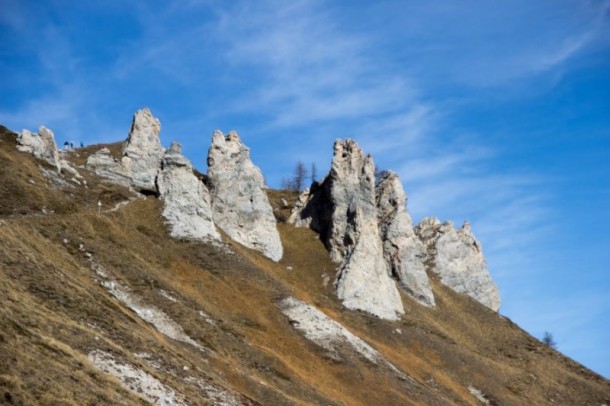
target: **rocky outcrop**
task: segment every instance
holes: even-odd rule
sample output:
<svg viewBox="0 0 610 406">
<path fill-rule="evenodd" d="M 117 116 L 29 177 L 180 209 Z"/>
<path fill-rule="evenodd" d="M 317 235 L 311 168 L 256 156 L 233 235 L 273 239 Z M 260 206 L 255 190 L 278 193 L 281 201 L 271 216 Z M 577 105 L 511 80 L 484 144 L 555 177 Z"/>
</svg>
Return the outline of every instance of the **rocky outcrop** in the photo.
<svg viewBox="0 0 610 406">
<path fill-rule="evenodd" d="M 219 130 L 213 133 L 212 142 L 208 154 L 208 175 L 212 204 L 214 222 L 234 240 L 248 247 L 259 251 L 272 260 L 279 261 L 284 253 L 272 209 L 265 191 L 264 179 L 259 168 L 253 164 L 250 158 L 249 150 L 241 141 L 236 132 L 231 132 L 225 137 Z"/>
<path fill-rule="evenodd" d="M 299 199 L 299 205 L 291 217 L 293 223 L 299 225 L 307 225 L 319 232 L 333 260 L 340 263 L 338 277 L 335 283 L 337 295 L 347 308 L 365 311 L 384 319 L 396 320 L 405 312 L 395 283 L 390 276 L 389 269 L 383 254 L 383 246 L 379 233 L 375 195 L 374 164 L 371 156 L 365 156 L 356 142 L 351 140 L 336 140 L 334 146 L 334 153 L 330 174 L 319 184 L 314 184 L 309 192 Z"/>
<path fill-rule="evenodd" d="M 57 146 L 55 141 L 53 132 L 42 125 L 39 128 L 38 134 L 34 134 L 25 129 L 17 135 L 17 150 L 30 153 L 37 158 L 41 159 L 54 166 L 60 172 L 62 167 Z"/>
<path fill-rule="evenodd" d="M 388 272 L 388 267 L 383 258 L 382 243 L 379 235 L 375 203 L 374 164 L 370 156 L 365 155 L 354 140 L 335 141 L 333 161 L 329 178 L 331 199 L 334 206 L 332 211 L 328 245 L 332 260 L 343 262 L 336 283 L 337 294 L 347 308 L 366 311 L 381 318 L 393 320 L 399 318 L 404 312 L 399 293 Z"/>
<path fill-rule="evenodd" d="M 437 218 L 426 218 L 415 228 L 415 232 L 427 248 L 427 257 L 426 262 L 434 273 L 438 275 L 442 283 L 460 293 L 466 294 L 493 310 L 497 311 L 500 306 L 500 299 L 498 289 L 492 279 L 483 256 L 480 242 L 473 236 L 469 223 L 465 222 L 461 229 L 456 229 L 451 221 L 441 224 Z"/>
<path fill-rule="evenodd" d="M 86 164 L 87 168 L 91 169 L 98 175 L 107 179 L 113 183 L 119 184 L 128 187 L 132 186 L 132 181 L 130 176 L 123 169 L 121 165 L 121 161 L 113 157 L 109 149 L 104 147 L 99 150 L 87 158 Z"/>
<path fill-rule="evenodd" d="M 159 195 L 164 204 L 162 214 L 169 226 L 171 236 L 176 238 L 207 239 L 221 240 L 213 222 L 213 218 L 209 192 L 206 186 L 193 172 L 192 164 L 182 154 L 182 146 L 175 141 L 165 153 L 162 163 L 162 169 L 158 176 L 157 181 Z"/>
<path fill-rule="evenodd" d="M 159 120 L 153 116 L 148 108 L 145 108 L 136 112 L 133 119 L 130 131 L 122 152 L 121 165 L 123 169 L 130 177 L 134 186 L 142 190 L 155 191 L 155 180 L 160 168 L 160 163 L 163 157 L 164 149 L 161 145 L 159 135 L 161 126 Z"/>
<path fill-rule="evenodd" d="M 144 191 L 157 192 L 155 181 L 161 167 L 164 151 L 159 139 L 160 123 L 158 119 L 154 117 L 148 108 L 144 108 L 134 114 L 130 131 L 127 139 L 124 144 L 120 160 L 115 160 L 107 149 L 103 149 L 92 155 L 87 160 L 87 166 L 92 169 L 99 175 L 105 177 L 114 182 L 135 188 Z"/>
<path fill-rule="evenodd" d="M 435 306 L 435 300 L 424 265 L 426 257 L 426 248 L 416 235 L 413 229 L 411 218 L 407 211 L 406 204 L 407 198 L 399 178 L 395 173 L 388 172 L 380 181 L 376 188 L 376 200 L 379 231 L 383 245 L 383 253 L 385 260 L 389 266 L 393 276 L 397 279 L 402 289 L 425 306 Z"/>
</svg>

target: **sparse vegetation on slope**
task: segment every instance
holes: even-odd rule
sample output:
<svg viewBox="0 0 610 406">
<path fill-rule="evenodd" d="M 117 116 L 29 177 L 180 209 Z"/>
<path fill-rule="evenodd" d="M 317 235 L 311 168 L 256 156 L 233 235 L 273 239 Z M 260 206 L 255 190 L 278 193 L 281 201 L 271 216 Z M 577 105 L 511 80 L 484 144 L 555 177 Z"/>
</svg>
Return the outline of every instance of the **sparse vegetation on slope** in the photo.
<svg viewBox="0 0 610 406">
<path fill-rule="evenodd" d="M 96 356 L 112 357 L 116 364 L 129 365 L 168 388 L 188 404 L 322 404 L 327 405 L 478 404 L 473 392 L 494 404 L 600 404 L 610 402 L 610 383 L 530 336 L 508 320 L 463 295 L 455 293 L 431 277 L 438 307 L 428 309 L 401 292 L 406 315 L 398 322 L 383 321 L 364 313 L 345 310 L 331 291 L 337 268 L 315 232 L 278 223 L 285 256 L 277 263 L 224 237 L 223 245 L 171 239 L 161 216 L 161 203 L 153 196 L 135 198 L 131 191 L 105 182 L 79 167 L 89 186 L 60 186 L 42 175 L 43 164 L 14 149 L 14 136 L 4 130 L 0 138 L 0 301 L 0 404 L 130 405 L 154 402 L 150 397 L 142 396 L 92 362 Z M 380 353 L 401 374 L 349 351 L 339 359 L 309 339 L 281 312 L 281 302 L 290 296 L 312 305 Z M 108 285 L 112 281 L 138 300 L 139 310 L 153 307 L 178 326 L 197 345 L 162 334 L 151 322 L 111 294 Z M 276 216 L 286 216 L 297 197 L 294 192 L 268 191 Z M 91 151 L 76 149 L 67 156 L 76 166 Z M 113 211 L 107 211 L 123 200 L 130 202 Z M 99 214 L 96 201 L 104 202 Z"/>
</svg>

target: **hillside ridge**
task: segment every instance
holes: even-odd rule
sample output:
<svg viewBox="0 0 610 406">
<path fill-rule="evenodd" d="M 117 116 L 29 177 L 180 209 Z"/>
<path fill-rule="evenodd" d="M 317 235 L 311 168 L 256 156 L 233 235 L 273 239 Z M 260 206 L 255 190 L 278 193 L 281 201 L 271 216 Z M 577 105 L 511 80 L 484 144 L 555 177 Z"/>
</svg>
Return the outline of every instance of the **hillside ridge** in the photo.
<svg viewBox="0 0 610 406">
<path fill-rule="evenodd" d="M 132 184 L 109 181 L 86 163 L 102 146 L 60 152 L 60 156 L 82 179 L 30 154 L 17 151 L 18 136 L 2 128 L 0 139 L 0 232 L 0 295 L 2 302 L 0 325 L 0 402 L 7 404 L 292 404 L 601 404 L 610 402 L 610 382 L 546 346 L 491 309 L 447 287 L 428 267 L 428 281 L 436 306 L 426 306 L 401 288 L 398 292 L 405 314 L 395 322 L 381 319 L 363 311 L 346 311 L 332 283 L 339 264 L 331 260 L 323 234 L 279 221 L 274 223 L 284 252 L 277 262 L 256 248 L 233 240 L 227 231 L 218 228 L 219 238 L 172 237 L 172 226 L 164 214 L 168 194 L 142 192 Z M 287 218 L 299 197 L 292 191 L 263 190 L 275 218 Z M 121 144 L 107 145 L 107 155 L 120 163 Z M 374 213 L 366 221 L 379 227 L 376 199 L 367 201 Z M 200 215 L 187 204 L 186 214 Z"/>
</svg>

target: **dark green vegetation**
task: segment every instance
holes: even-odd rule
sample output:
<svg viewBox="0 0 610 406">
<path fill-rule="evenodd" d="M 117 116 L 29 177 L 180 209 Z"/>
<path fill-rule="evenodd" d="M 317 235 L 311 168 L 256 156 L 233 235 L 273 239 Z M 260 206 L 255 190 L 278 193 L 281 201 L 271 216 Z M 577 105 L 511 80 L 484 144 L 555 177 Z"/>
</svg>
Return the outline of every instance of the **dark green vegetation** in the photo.
<svg viewBox="0 0 610 406">
<path fill-rule="evenodd" d="M 406 314 L 400 322 L 385 322 L 363 313 L 344 310 L 332 294 L 334 267 L 316 233 L 279 223 L 285 254 L 279 264 L 224 238 L 233 253 L 213 245 L 170 239 L 160 216 L 161 203 L 154 197 L 138 198 L 114 211 L 97 212 L 97 200 L 103 201 L 103 210 L 112 209 L 116 203 L 135 197 L 127 189 L 105 183 L 80 167 L 89 187 L 54 187 L 40 170 L 47 167 L 27 154 L 16 152 L 14 135 L 3 129 L 0 135 L 0 404 L 87 405 L 147 404 L 113 377 L 96 368 L 86 356 L 94 349 L 112 354 L 116 360 L 136 366 L 185 396 L 190 404 L 212 403 L 210 396 L 192 383 L 193 378 L 233 393 L 245 404 L 395 405 L 400 404 L 479 404 L 468 388 L 478 388 L 492 404 L 610 404 L 610 382 L 528 335 L 511 321 L 432 280 L 438 308 L 427 309 L 404 295 Z M 377 349 L 410 378 L 405 379 L 356 355 L 338 361 L 297 332 L 275 304 L 289 294 L 316 306 Z M 109 277 L 174 320 L 204 351 L 161 334 L 102 287 L 95 266 L 102 266 Z M 285 219 L 290 209 L 281 207 L 282 196 L 292 205 L 297 196 L 292 191 L 269 191 L 278 218 Z M 74 150 L 68 158 L 79 165 L 95 148 Z M 324 275 L 331 277 L 331 283 L 323 285 Z"/>
</svg>

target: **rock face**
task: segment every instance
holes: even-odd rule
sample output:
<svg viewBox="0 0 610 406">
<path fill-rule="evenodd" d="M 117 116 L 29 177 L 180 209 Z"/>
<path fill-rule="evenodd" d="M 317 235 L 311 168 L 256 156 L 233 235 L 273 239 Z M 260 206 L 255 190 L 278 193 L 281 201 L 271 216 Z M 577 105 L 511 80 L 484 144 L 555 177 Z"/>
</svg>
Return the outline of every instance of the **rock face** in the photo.
<svg viewBox="0 0 610 406">
<path fill-rule="evenodd" d="M 17 150 L 30 153 L 37 158 L 42 159 L 55 167 L 60 171 L 62 167 L 58 151 L 53 132 L 45 127 L 40 125 L 38 134 L 34 134 L 29 131 L 24 129 L 17 137 Z"/>
<path fill-rule="evenodd" d="M 270 203 L 264 189 L 264 179 L 259 168 L 254 165 L 250 159 L 249 150 L 241 141 L 236 132 L 231 132 L 225 137 L 219 130 L 213 133 L 212 142 L 208 154 L 208 176 L 212 201 L 213 216 L 215 224 L 224 230 L 231 238 L 247 247 L 258 250 L 274 261 L 279 261 L 283 254 L 283 249 Z"/>
<path fill-rule="evenodd" d="M 221 240 L 213 222 L 213 218 L 209 192 L 204 184 L 193 172 L 192 165 L 182 154 L 182 146 L 175 141 L 165 153 L 162 163 L 162 169 L 158 176 L 157 181 L 160 198 L 164 204 L 162 215 L 166 220 L 170 228 L 170 235 L 175 238 L 206 239 Z"/>
<path fill-rule="evenodd" d="M 99 175 L 107 178 L 116 183 L 134 187 L 143 191 L 157 192 L 155 181 L 161 167 L 164 151 L 159 139 L 160 123 L 152 114 L 147 107 L 136 112 L 133 119 L 129 135 L 123 147 L 121 160 L 114 160 L 107 149 L 103 149 L 92 155 L 87 160 L 87 166 L 91 168 Z"/>
<path fill-rule="evenodd" d="M 415 228 L 415 232 L 427 248 L 427 263 L 431 265 L 432 271 L 438 275 L 441 282 L 457 292 L 466 294 L 493 310 L 497 311 L 500 306 L 500 299 L 498 289 L 492 279 L 483 256 L 481 245 L 472 234 L 469 223 L 465 222 L 461 229 L 456 229 L 451 222 L 440 223 L 437 218 L 426 218 Z"/>
<path fill-rule="evenodd" d="M 130 132 L 122 152 L 121 166 L 130 177 L 134 186 L 140 189 L 154 191 L 155 189 L 155 180 L 160 168 L 160 163 L 163 157 L 164 150 L 161 145 L 159 135 L 161 126 L 159 120 L 153 116 L 148 108 L 145 108 L 136 112 L 133 119 Z"/>
<path fill-rule="evenodd" d="M 383 246 L 379 233 L 375 196 L 374 165 L 372 158 L 364 154 L 356 142 L 351 140 L 336 140 L 334 146 L 334 154 L 330 174 L 318 185 L 313 185 L 311 191 L 301 197 L 297 208 L 291 217 L 292 222 L 298 225 L 307 225 L 319 232 L 333 260 L 340 263 L 338 277 L 335 283 L 336 293 L 347 308 L 365 311 L 384 319 L 396 320 L 405 312 L 398 290 L 390 275 L 388 266 L 383 256 Z"/>
<path fill-rule="evenodd" d="M 355 140 L 335 141 L 332 167 L 328 179 L 331 183 L 330 192 L 334 206 L 331 217 L 331 224 L 328 243 L 332 260 L 343 261 L 336 283 L 337 294 L 347 308 L 366 311 L 382 318 L 392 320 L 400 318 L 404 311 L 396 285 L 389 275 L 387 266 L 384 260 L 381 240 L 379 235 L 375 203 L 374 164 L 371 156 L 365 156 Z"/>
<path fill-rule="evenodd" d="M 383 252 L 385 260 L 388 264 L 393 276 L 399 281 L 401 288 L 421 303 L 428 306 L 435 306 L 435 300 L 425 268 L 424 262 L 426 258 L 426 248 L 416 235 L 413 229 L 411 218 L 406 209 L 406 195 L 398 176 L 389 171 L 381 180 L 376 188 L 377 214 L 381 239 L 383 243 Z"/>
<path fill-rule="evenodd" d="M 100 176 L 104 177 L 110 181 L 127 187 L 132 186 L 132 182 L 130 176 L 125 172 L 121 166 L 121 161 L 114 158 L 109 149 L 104 147 L 88 157 L 86 162 L 86 166 Z"/>
</svg>

